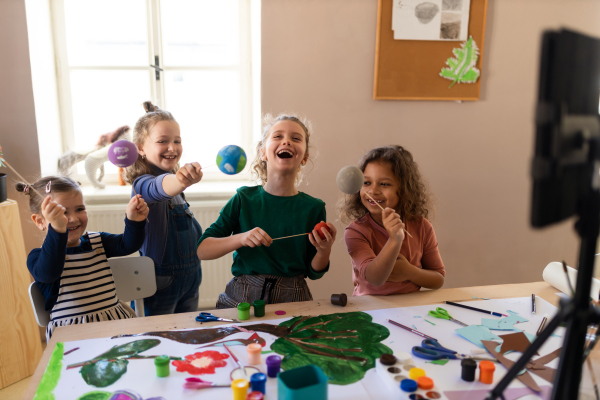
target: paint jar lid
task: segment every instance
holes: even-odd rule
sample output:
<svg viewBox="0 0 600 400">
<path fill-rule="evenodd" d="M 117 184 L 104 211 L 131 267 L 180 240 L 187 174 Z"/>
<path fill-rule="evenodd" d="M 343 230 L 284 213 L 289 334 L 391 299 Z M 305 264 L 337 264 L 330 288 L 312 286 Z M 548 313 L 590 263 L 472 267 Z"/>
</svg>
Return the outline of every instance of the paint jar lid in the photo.
<svg viewBox="0 0 600 400">
<path fill-rule="evenodd" d="M 399 363 L 404 364 L 412 362 L 412 358 L 410 354 L 406 352 L 397 352 L 395 355 L 396 358 Z"/>
<path fill-rule="evenodd" d="M 426 374 L 424 370 L 420 368 L 415 368 L 417 367 L 410 369 L 409 373 L 409 377 L 412 379 L 418 379 L 419 377 L 426 376 Z"/>
<path fill-rule="evenodd" d="M 265 374 L 260 372 L 256 373 L 254 373 L 250 378 L 250 382 L 254 383 L 257 382 L 261 382 L 266 381 L 267 378 Z"/>
<path fill-rule="evenodd" d="M 260 354 L 262 350 L 262 346 L 260 344 L 256 343 L 251 343 L 247 345 L 247 352 L 251 354 Z"/>
<path fill-rule="evenodd" d="M 412 392 L 416 391 L 418 386 L 416 381 L 415 381 L 411 379 L 405 379 L 400 383 L 400 387 L 403 391 L 408 392 Z"/>
<path fill-rule="evenodd" d="M 258 391 L 253 391 L 249 393 L 248 392 L 246 399 L 247 400 L 262 400 L 264 399 L 264 395 L 262 392 Z"/>
<path fill-rule="evenodd" d="M 245 302 L 243 302 L 238 304 L 237 309 L 241 311 L 246 311 L 250 309 L 250 304 Z"/>
<path fill-rule="evenodd" d="M 266 303 L 266 301 L 264 300 L 254 300 L 253 305 L 255 307 L 265 307 Z"/>
<path fill-rule="evenodd" d="M 231 388 L 235 390 L 243 389 L 247 390 L 249 386 L 249 381 L 245 379 L 234 379 L 231 384 Z"/>
<path fill-rule="evenodd" d="M 396 362 L 396 358 L 393 354 L 385 353 L 381 355 L 380 360 L 381 364 L 391 366 L 389 365 L 394 365 Z"/>
<path fill-rule="evenodd" d="M 419 388 L 425 390 L 432 389 L 434 386 L 433 380 L 431 378 L 424 376 L 417 378 L 417 383 Z"/>
<path fill-rule="evenodd" d="M 480 370 L 485 371 L 495 371 L 495 367 L 494 363 L 490 361 L 484 360 L 479 363 L 479 366 Z"/>
<path fill-rule="evenodd" d="M 160 366 L 164 365 L 168 365 L 170 361 L 170 357 L 167 355 L 163 355 L 155 357 L 154 361 L 155 365 Z"/>
<path fill-rule="evenodd" d="M 468 359 L 465 359 L 461 360 L 461 365 L 462 367 L 471 368 L 476 368 L 477 364 L 477 363 L 475 360 L 467 358 Z"/>
<path fill-rule="evenodd" d="M 266 363 L 268 367 L 279 367 L 281 364 L 281 357 L 276 355 L 272 355 L 266 358 Z"/>
</svg>

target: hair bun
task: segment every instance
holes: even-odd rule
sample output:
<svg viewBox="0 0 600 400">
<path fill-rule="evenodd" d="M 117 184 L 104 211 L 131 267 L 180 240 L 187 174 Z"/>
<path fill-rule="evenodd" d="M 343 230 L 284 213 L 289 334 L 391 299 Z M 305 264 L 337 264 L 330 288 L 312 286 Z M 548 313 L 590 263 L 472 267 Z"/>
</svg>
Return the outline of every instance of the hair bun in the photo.
<svg viewBox="0 0 600 400">
<path fill-rule="evenodd" d="M 15 185 L 15 189 L 19 192 L 24 192 L 24 190 L 27 185 L 21 182 L 17 182 Z"/>
<path fill-rule="evenodd" d="M 146 112 L 154 112 L 160 109 L 158 108 L 160 107 L 153 105 L 151 101 L 147 101 L 143 103 L 143 106 Z"/>
</svg>

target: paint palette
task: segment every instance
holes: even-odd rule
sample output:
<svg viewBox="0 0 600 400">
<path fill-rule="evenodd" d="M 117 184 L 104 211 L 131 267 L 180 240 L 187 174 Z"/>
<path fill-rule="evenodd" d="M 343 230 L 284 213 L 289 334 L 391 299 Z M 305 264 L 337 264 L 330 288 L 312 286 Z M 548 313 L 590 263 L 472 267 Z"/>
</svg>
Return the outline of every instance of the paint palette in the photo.
<svg viewBox="0 0 600 400">
<path fill-rule="evenodd" d="M 394 394 L 395 398 L 406 400 L 429 399 L 437 399 L 448 400 L 439 389 L 435 387 L 426 390 L 420 389 L 410 393 L 404 391 L 399 388 L 403 379 L 409 379 L 409 373 L 410 369 L 416 367 L 410 361 L 404 364 L 398 361 L 393 365 L 383 365 L 378 358 L 376 361 L 376 371 L 377 373 L 385 383 L 389 390 Z"/>
</svg>

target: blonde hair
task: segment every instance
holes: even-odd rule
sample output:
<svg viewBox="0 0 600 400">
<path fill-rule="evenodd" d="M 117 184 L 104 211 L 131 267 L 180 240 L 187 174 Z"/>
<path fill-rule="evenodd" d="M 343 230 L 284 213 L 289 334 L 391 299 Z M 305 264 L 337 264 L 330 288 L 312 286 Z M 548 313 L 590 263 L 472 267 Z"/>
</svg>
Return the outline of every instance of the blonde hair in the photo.
<svg viewBox="0 0 600 400">
<path fill-rule="evenodd" d="M 301 126 L 305 134 L 306 142 L 306 151 L 309 155 L 309 141 L 312 129 L 310 121 L 295 115 L 281 114 L 274 118 L 271 114 L 264 114 L 262 122 L 262 131 L 261 138 L 257 144 L 255 157 L 251 167 L 252 171 L 252 178 L 264 186 L 268 179 L 267 172 L 267 162 L 262 159 L 262 149 L 264 149 L 271 127 L 278 122 L 283 121 L 291 121 L 296 123 Z M 300 183 L 303 177 L 302 174 L 298 174 L 296 178 L 296 184 Z"/>
<path fill-rule="evenodd" d="M 158 106 L 153 105 L 150 101 L 145 101 L 143 105 L 146 114 L 139 118 L 134 127 L 133 134 L 133 141 L 139 149 L 142 147 L 149 136 L 150 131 L 155 124 L 162 121 L 166 121 L 177 122 L 171 113 L 165 110 L 160 109 Z M 131 179 L 131 184 L 137 177 L 148 174 L 154 175 L 155 173 L 150 163 L 145 158 L 139 155 L 135 163 L 127 169 L 128 174 L 124 174 L 123 179 L 127 181 Z M 179 164 L 178 163 L 171 172 L 176 173 L 179 168 Z"/>
</svg>

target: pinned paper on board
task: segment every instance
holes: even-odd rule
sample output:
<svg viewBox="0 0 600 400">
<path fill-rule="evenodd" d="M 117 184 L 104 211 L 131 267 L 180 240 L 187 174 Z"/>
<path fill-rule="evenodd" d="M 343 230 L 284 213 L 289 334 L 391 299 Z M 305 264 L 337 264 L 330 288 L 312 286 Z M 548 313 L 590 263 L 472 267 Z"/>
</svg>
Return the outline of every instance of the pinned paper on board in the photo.
<svg viewBox="0 0 600 400">
<path fill-rule="evenodd" d="M 467 41 L 461 44 L 461 48 L 454 48 L 453 53 L 455 57 L 447 59 L 446 64 L 449 66 L 441 69 L 440 76 L 453 81 L 448 88 L 452 88 L 455 83 L 475 83 L 480 75 L 480 70 L 476 67 L 477 59 L 478 61 L 479 50 L 475 42 L 471 36 Z"/>
<path fill-rule="evenodd" d="M 467 40 L 468 31 L 470 0 L 394 0 L 392 12 L 392 28 L 394 32 L 394 40 L 432 40 L 436 41 L 459 40 Z"/>
</svg>

